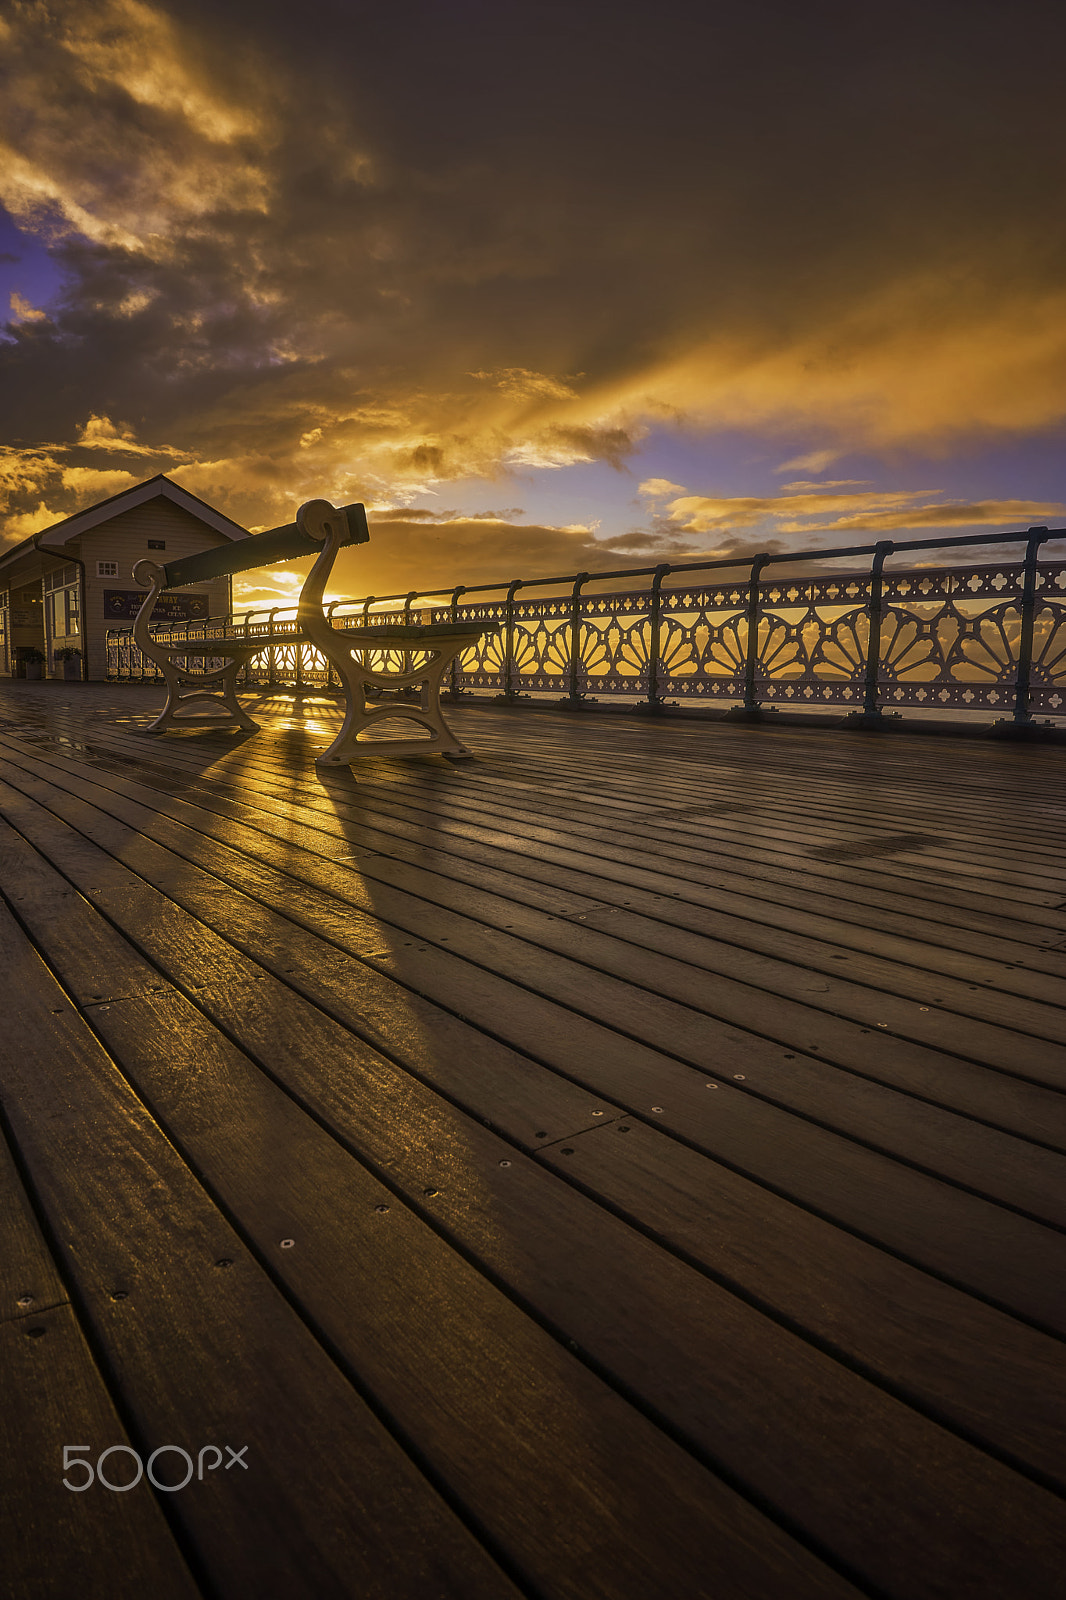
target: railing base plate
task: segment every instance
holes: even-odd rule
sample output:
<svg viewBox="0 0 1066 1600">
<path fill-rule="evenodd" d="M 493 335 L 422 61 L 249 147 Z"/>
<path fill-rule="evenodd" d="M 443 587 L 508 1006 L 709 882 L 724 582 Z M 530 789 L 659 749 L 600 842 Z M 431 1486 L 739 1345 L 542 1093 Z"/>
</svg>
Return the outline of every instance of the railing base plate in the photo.
<svg viewBox="0 0 1066 1600">
<path fill-rule="evenodd" d="M 779 710 L 775 707 L 764 708 L 759 706 L 747 706 L 742 705 L 733 707 L 724 713 L 722 720 L 727 721 L 753 724 L 775 719 Z"/>
<path fill-rule="evenodd" d="M 1049 722 L 1039 723 L 1035 721 L 1019 722 L 1005 718 L 998 720 L 983 732 L 985 737 L 1000 739 L 1032 741 L 1043 741 L 1056 736 L 1056 742 L 1061 741 L 1064 731 Z"/>
<path fill-rule="evenodd" d="M 868 731 L 886 731 L 897 727 L 902 719 L 899 713 L 869 712 L 854 711 L 841 718 L 840 726 L 849 730 Z"/>
</svg>

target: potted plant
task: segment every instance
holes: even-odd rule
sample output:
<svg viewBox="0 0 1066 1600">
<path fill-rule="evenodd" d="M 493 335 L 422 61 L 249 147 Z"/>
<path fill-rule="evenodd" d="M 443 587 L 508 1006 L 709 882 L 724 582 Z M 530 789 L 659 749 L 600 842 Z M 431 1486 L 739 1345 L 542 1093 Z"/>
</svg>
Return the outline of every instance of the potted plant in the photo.
<svg viewBox="0 0 1066 1600">
<path fill-rule="evenodd" d="M 63 663 L 63 676 L 65 681 L 80 681 L 81 675 L 81 652 L 79 648 L 73 647 L 59 647 L 54 652 L 54 661 Z"/>
<path fill-rule="evenodd" d="M 43 652 L 35 646 L 21 646 L 16 648 L 16 660 L 19 666 L 23 669 L 20 675 L 30 680 L 40 680 L 42 673 L 42 667 L 46 658 Z"/>
</svg>

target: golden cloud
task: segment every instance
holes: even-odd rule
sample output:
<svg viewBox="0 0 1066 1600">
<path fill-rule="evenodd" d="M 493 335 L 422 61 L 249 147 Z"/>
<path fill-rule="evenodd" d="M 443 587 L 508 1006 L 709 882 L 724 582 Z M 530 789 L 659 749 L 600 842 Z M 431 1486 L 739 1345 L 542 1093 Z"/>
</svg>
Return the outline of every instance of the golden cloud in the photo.
<svg viewBox="0 0 1066 1600">
<path fill-rule="evenodd" d="M 25 322 L 42 321 L 47 319 L 47 312 L 34 307 L 17 291 L 12 291 L 10 295 L 10 308 L 15 318 L 19 321 Z"/>
<path fill-rule="evenodd" d="M 42 501 L 33 509 L 5 517 L 4 534 L 4 543 L 17 543 L 54 524 L 60 517 Z"/>
<path fill-rule="evenodd" d="M 989 526 L 1011 531 L 1041 523 L 1041 519 L 1066 514 L 1066 506 L 1059 502 L 1004 499 L 973 502 L 931 500 L 932 491 L 867 491 L 862 493 L 806 492 L 776 496 L 720 498 L 682 495 L 665 506 L 665 520 L 681 534 L 727 533 L 764 525 L 778 534 L 803 534 L 943 527 Z"/>
<path fill-rule="evenodd" d="M 104 451 L 125 456 L 175 456 L 181 453 L 164 446 L 148 446 L 139 441 L 134 430 L 129 424 L 113 422 L 110 418 L 90 413 L 88 420 L 76 430 L 76 446 L 81 449 Z"/>
<path fill-rule="evenodd" d="M 522 368 L 505 368 L 497 372 L 471 372 L 469 376 L 479 381 L 487 381 L 508 396 L 521 400 L 558 399 L 567 400 L 576 398 L 576 392 L 568 382 Z"/>
<path fill-rule="evenodd" d="M 260 85 L 250 64 L 236 93 L 218 83 L 218 67 L 206 59 L 191 29 L 182 27 L 162 9 L 134 0 L 104 0 L 90 8 L 60 1 L 59 5 L 23 7 L 10 31 L 11 66 L 0 119 L 6 125 L 0 137 L 0 200 L 16 218 L 60 234 L 70 228 L 95 243 L 160 260 L 173 252 L 176 231 L 222 209 L 264 211 L 271 184 L 264 158 L 271 145 L 271 129 L 253 105 Z M 254 50 L 241 55 L 252 64 Z"/>
<path fill-rule="evenodd" d="M 61 475 L 62 488 L 75 492 L 80 500 L 90 503 L 95 500 L 108 498 L 134 485 L 138 480 L 133 473 L 119 469 L 103 469 L 73 466 L 64 468 Z"/>
<path fill-rule="evenodd" d="M 835 447 L 787 462 L 780 470 L 804 466 L 817 472 L 846 450 L 917 444 L 925 448 L 966 436 L 1021 433 L 1050 427 L 1066 417 L 1066 291 L 1036 285 L 987 283 L 960 294 L 950 266 L 938 274 L 903 278 L 825 316 L 800 338 L 767 350 L 759 341 L 712 338 L 628 382 L 616 402 L 633 410 L 663 403 L 704 424 L 778 429 L 799 425 L 824 429 L 834 435 Z"/>
<path fill-rule="evenodd" d="M 686 493 L 684 487 L 664 478 L 649 478 L 639 484 L 637 492 L 639 496 L 651 500 L 667 499 L 673 496 L 682 496 Z"/>
</svg>

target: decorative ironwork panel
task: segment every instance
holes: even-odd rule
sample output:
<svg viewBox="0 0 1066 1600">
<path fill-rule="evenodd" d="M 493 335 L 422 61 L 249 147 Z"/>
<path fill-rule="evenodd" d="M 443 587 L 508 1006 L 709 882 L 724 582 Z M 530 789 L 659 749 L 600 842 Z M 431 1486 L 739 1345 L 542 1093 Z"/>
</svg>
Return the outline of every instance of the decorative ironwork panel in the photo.
<svg viewBox="0 0 1066 1600">
<path fill-rule="evenodd" d="M 493 624 L 499 628 L 499 632 L 484 635 L 477 645 L 466 651 L 459 659 L 455 682 L 460 691 L 477 692 L 493 691 L 499 693 L 505 689 L 505 634 L 506 606 L 503 601 L 464 604 L 456 608 L 456 620 L 463 622 L 472 621 Z M 438 613 L 438 620 L 451 620 L 451 609 Z"/>
<path fill-rule="evenodd" d="M 578 688 L 580 693 L 595 696 L 603 694 L 644 695 L 648 691 L 651 630 L 651 597 L 647 590 L 613 594 L 594 593 L 582 597 L 579 630 Z M 571 633 L 568 605 L 566 638 L 568 656 Z"/>
<path fill-rule="evenodd" d="M 1023 576 L 1021 567 L 1004 565 L 898 574 L 886 582 L 880 656 L 879 685 L 882 701 L 888 706 L 919 706 L 1004 711 L 1013 706 L 1021 637 Z M 1037 695 L 1049 702 L 1066 688 L 1066 617 L 1065 566 L 1038 568 L 1032 679 Z"/>
<path fill-rule="evenodd" d="M 748 584 L 724 584 L 663 591 L 660 626 L 660 693 L 664 696 L 692 696 L 734 699 L 741 693 L 748 634 L 747 608 Z"/>
<path fill-rule="evenodd" d="M 1031 704 L 1033 712 L 1066 715 L 1066 564 L 1059 566 L 1047 566 L 1038 570 L 1037 594 L 1034 621 L 1034 642 L 1031 681 Z"/>
</svg>

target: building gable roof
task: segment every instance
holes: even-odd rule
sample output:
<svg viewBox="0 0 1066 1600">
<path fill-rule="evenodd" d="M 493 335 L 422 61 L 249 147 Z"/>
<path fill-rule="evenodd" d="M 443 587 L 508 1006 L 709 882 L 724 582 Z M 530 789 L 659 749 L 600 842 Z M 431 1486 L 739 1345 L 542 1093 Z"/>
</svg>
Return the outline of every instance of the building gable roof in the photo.
<svg viewBox="0 0 1066 1600">
<path fill-rule="evenodd" d="M 235 541 L 248 537 L 248 531 L 160 473 L 153 478 L 111 497 L 36 534 L 32 540 L 38 549 L 60 551 L 70 540 L 90 531 L 100 524 L 158 497 L 166 498 L 227 538 Z"/>
</svg>

